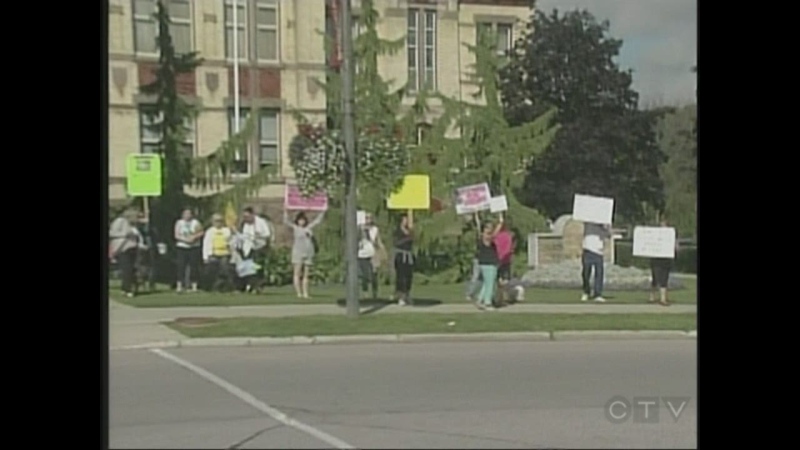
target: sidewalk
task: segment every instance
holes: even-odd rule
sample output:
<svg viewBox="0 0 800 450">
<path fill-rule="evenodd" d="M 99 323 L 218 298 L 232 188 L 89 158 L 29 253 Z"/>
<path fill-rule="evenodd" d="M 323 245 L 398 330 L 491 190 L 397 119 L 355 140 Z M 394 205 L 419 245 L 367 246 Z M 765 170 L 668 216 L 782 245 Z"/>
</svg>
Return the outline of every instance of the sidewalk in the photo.
<svg viewBox="0 0 800 450">
<path fill-rule="evenodd" d="M 345 308 L 337 305 L 282 305 L 260 306 L 149 308 L 117 307 L 118 303 L 112 301 L 109 313 L 111 323 L 140 324 L 155 323 L 172 320 L 181 317 L 213 317 L 217 318 L 238 317 L 283 317 L 313 315 L 337 315 L 345 313 Z M 526 304 L 522 303 L 503 308 L 494 313 L 501 314 L 527 313 L 600 314 L 675 314 L 696 313 L 696 305 L 684 305 L 678 304 L 668 307 L 646 304 Z M 480 313 L 471 303 L 464 302 L 463 304 L 444 304 L 432 306 L 402 307 L 392 304 L 387 306 L 361 307 L 362 313 L 388 314 L 403 313 Z"/>
</svg>

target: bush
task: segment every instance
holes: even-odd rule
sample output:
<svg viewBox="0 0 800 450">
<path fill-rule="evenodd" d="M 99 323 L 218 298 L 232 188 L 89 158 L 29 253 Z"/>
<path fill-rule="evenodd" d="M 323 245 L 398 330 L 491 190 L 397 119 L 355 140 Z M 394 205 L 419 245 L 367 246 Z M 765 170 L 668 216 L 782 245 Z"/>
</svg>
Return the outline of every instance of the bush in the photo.
<svg viewBox="0 0 800 450">
<path fill-rule="evenodd" d="M 650 267 L 649 258 L 637 257 L 632 256 L 633 246 L 631 240 L 617 240 L 615 243 L 615 249 L 616 265 L 623 267 L 634 267 L 649 270 Z M 697 245 L 693 244 L 684 244 L 680 245 L 674 261 L 673 271 L 680 273 L 697 274 Z"/>
</svg>

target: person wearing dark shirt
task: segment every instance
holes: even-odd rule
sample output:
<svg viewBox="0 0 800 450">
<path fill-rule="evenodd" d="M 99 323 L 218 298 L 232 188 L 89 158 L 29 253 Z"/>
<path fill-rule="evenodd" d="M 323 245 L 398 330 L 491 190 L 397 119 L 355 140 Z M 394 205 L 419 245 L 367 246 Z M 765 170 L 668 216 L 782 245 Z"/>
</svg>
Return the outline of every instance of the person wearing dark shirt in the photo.
<svg viewBox="0 0 800 450">
<path fill-rule="evenodd" d="M 480 309 L 485 310 L 494 310 L 493 303 L 496 288 L 499 259 L 496 246 L 494 241 L 495 237 L 502 228 L 503 224 L 503 218 L 501 214 L 497 226 L 487 223 L 481 228 L 481 233 L 477 240 L 476 257 L 480 270 L 482 281 L 482 286 L 476 306 Z"/>
<path fill-rule="evenodd" d="M 395 295 L 398 300 L 398 305 L 403 306 L 411 303 L 410 292 L 412 284 L 414 266 L 413 243 L 413 214 L 410 209 L 407 214 L 401 217 L 399 226 L 394 233 L 394 265 L 396 277 L 395 286 Z"/>
<path fill-rule="evenodd" d="M 158 260 L 157 243 L 158 236 L 156 231 L 150 222 L 148 216 L 143 212 L 139 212 L 136 227 L 142 237 L 142 244 L 138 253 L 139 257 L 138 265 L 142 278 L 146 278 L 149 292 L 155 291 L 156 269 L 156 265 Z"/>
</svg>

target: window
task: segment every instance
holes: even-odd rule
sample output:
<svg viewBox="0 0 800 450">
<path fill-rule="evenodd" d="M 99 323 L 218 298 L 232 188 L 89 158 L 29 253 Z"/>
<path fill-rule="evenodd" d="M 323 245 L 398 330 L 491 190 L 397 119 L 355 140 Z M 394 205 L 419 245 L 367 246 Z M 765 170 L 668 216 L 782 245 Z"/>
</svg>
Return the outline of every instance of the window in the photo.
<svg viewBox="0 0 800 450">
<path fill-rule="evenodd" d="M 158 128 L 162 120 L 161 116 L 157 114 L 154 106 L 150 105 L 140 105 L 139 109 L 140 123 L 140 153 L 158 153 L 161 147 L 161 130 Z M 184 124 L 184 129 L 185 135 L 182 147 L 185 157 L 192 158 L 195 156 L 194 121 L 188 118 Z"/>
<path fill-rule="evenodd" d="M 431 129 L 431 125 L 425 123 L 417 124 L 416 135 L 416 145 L 422 145 L 426 141 Z"/>
<path fill-rule="evenodd" d="M 256 30 L 254 41 L 257 61 L 277 61 L 279 52 L 278 33 L 278 0 L 256 0 L 255 5 L 255 14 Z M 232 59 L 234 55 L 233 50 L 234 31 L 233 20 L 234 2 L 238 12 L 236 20 L 238 55 L 238 59 L 248 59 L 249 44 L 248 35 L 248 5 L 251 0 L 225 0 L 225 41 L 226 47 L 225 54 L 227 59 Z"/>
<path fill-rule="evenodd" d="M 247 21 L 246 6 L 247 0 L 236 0 L 237 17 L 236 18 L 237 22 L 236 26 L 237 34 L 238 58 L 243 59 L 247 58 L 247 40 L 246 27 Z M 226 58 L 232 59 L 234 55 L 233 49 L 234 41 L 233 11 L 234 5 L 234 0 L 225 0 L 225 10 L 224 14 L 225 28 L 225 52 Z"/>
<path fill-rule="evenodd" d="M 133 0 L 133 15 L 135 48 L 137 53 L 152 54 L 157 54 L 157 48 L 156 39 L 158 35 L 158 25 L 153 15 L 157 12 L 157 0 Z M 167 5 L 171 21 L 170 28 L 170 33 L 176 52 L 182 54 L 192 52 L 191 4 L 190 0 L 167 0 Z"/>
<path fill-rule="evenodd" d="M 436 89 L 436 11 L 419 9 L 408 9 L 407 39 L 408 75 L 408 87 L 412 92 L 424 89 Z"/>
<path fill-rule="evenodd" d="M 278 165 L 279 131 L 278 111 L 274 110 L 261 109 L 259 117 L 259 163 L 261 167 L 270 166 Z"/>
<path fill-rule="evenodd" d="M 249 173 L 248 157 L 250 152 L 250 145 L 248 144 L 247 148 L 243 154 L 236 153 L 230 172 L 234 174 L 245 174 Z M 235 124 L 235 111 L 232 107 L 229 111 L 229 136 L 231 137 L 235 135 L 237 131 Z M 249 115 L 249 109 L 240 108 L 239 119 L 239 130 L 242 130 L 246 126 Z"/>
<path fill-rule="evenodd" d="M 256 20 L 257 30 L 256 40 L 257 58 L 260 61 L 278 61 L 278 11 L 277 0 L 261 1 L 257 2 Z"/>
<path fill-rule="evenodd" d="M 513 49 L 513 26 L 508 23 L 495 23 L 483 22 L 477 24 L 477 34 L 478 44 L 483 36 L 490 36 L 493 32 L 496 38 L 495 47 L 498 55 L 505 56 Z"/>
</svg>

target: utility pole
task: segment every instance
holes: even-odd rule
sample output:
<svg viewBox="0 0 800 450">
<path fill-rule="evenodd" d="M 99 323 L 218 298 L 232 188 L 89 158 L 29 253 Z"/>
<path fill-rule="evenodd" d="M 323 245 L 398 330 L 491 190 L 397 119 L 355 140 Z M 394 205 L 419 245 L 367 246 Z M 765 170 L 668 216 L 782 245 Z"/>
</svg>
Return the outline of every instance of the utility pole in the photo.
<svg viewBox="0 0 800 450">
<path fill-rule="evenodd" d="M 357 217 L 356 171 L 357 167 L 355 143 L 355 136 L 353 106 L 354 89 L 353 68 L 352 16 L 350 0 L 335 0 L 340 2 L 340 11 L 341 15 L 339 35 L 341 39 L 340 47 L 342 54 L 341 76 L 342 84 L 342 109 L 343 113 L 342 130 L 346 155 L 346 193 L 344 222 L 346 237 L 346 248 L 345 255 L 347 262 L 346 293 L 346 304 L 347 316 L 351 318 L 357 318 L 360 312 L 359 303 L 357 249 Z"/>
</svg>

